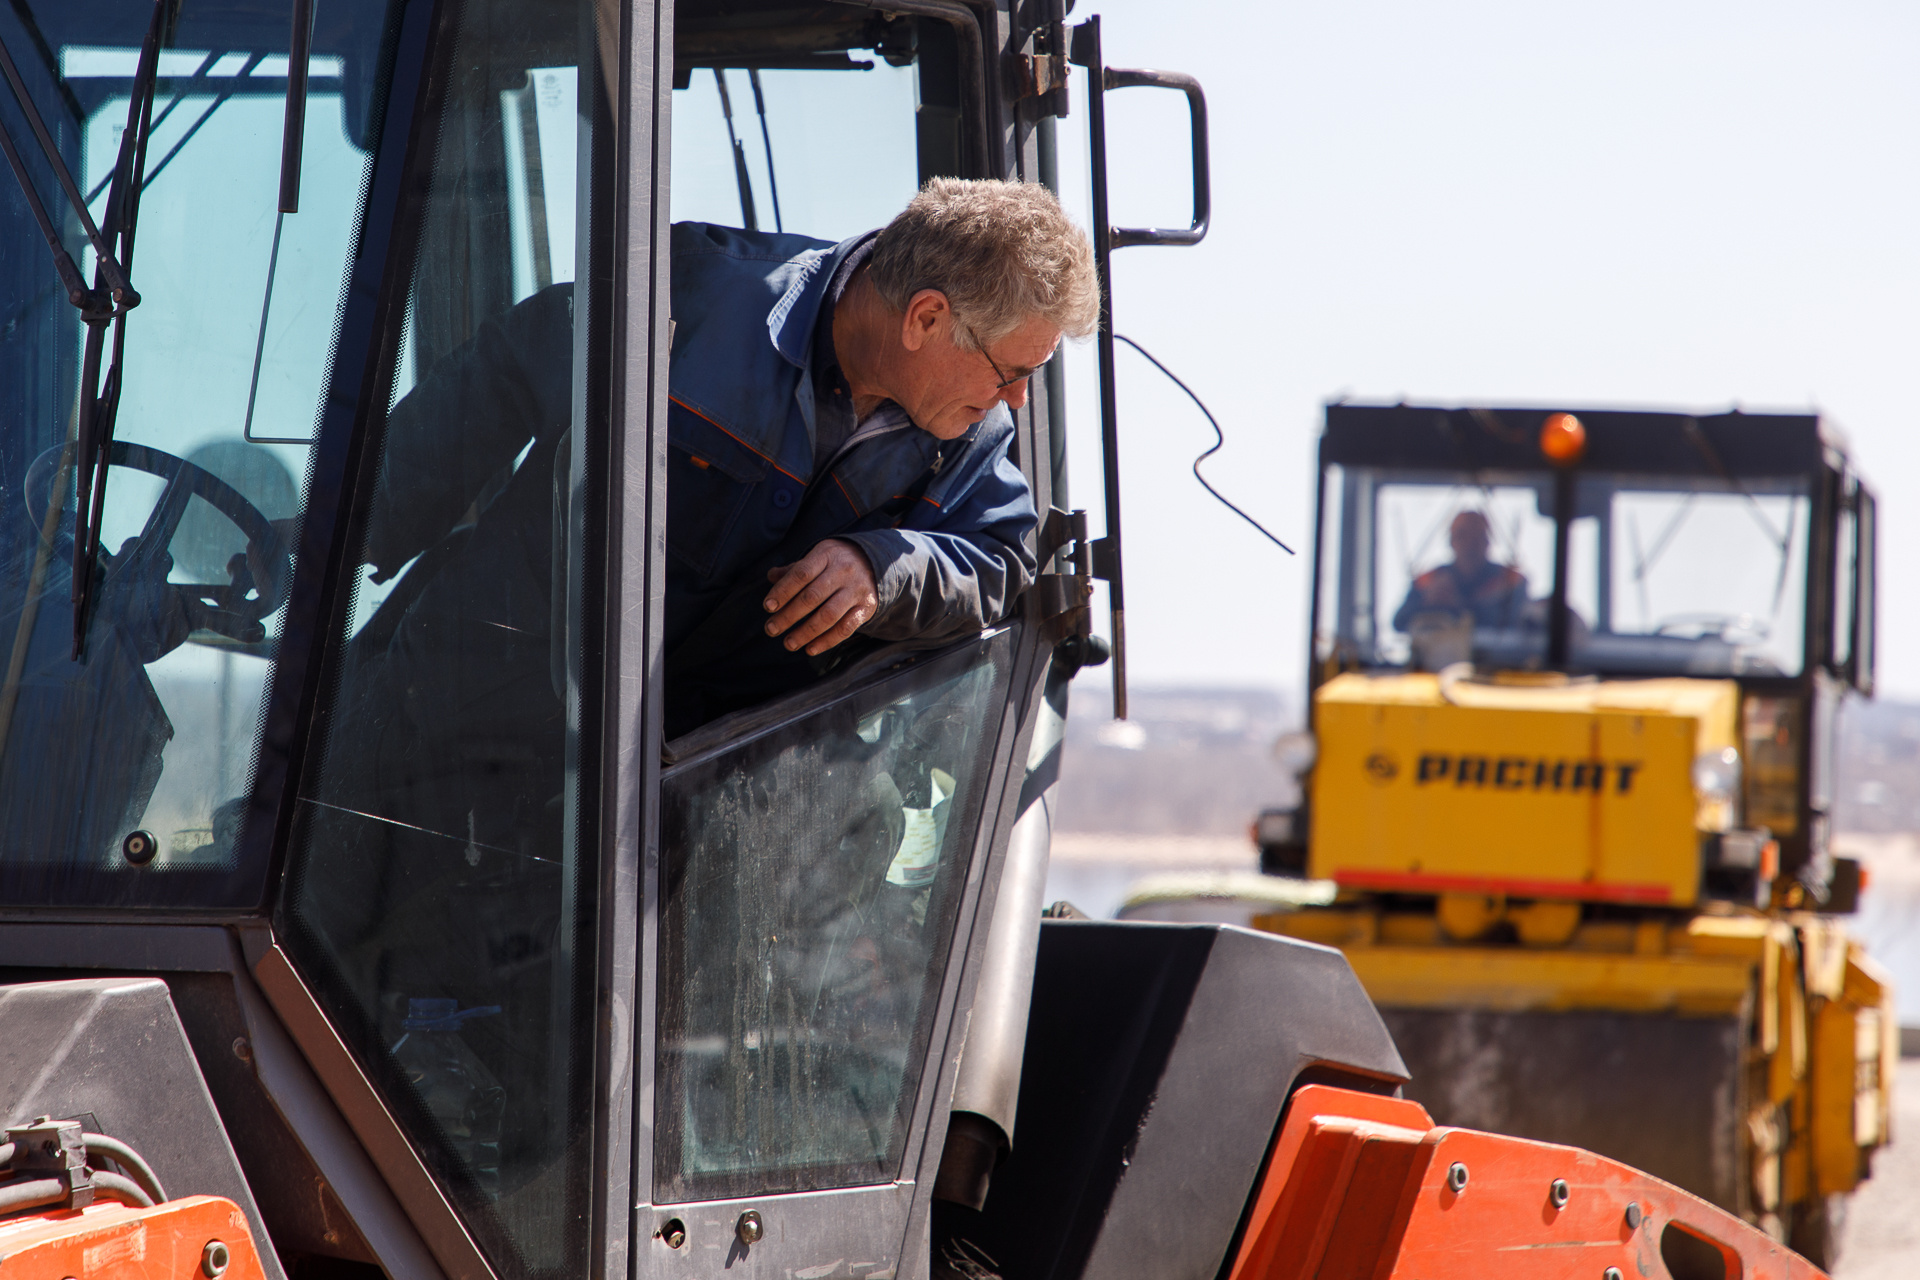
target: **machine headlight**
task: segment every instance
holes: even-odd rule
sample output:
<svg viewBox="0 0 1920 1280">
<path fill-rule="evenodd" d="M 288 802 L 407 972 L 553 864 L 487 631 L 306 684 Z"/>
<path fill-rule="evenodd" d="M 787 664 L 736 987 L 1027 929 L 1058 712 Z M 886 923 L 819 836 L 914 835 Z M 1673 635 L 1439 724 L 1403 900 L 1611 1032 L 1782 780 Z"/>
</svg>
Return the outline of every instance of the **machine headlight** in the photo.
<svg viewBox="0 0 1920 1280">
<path fill-rule="evenodd" d="M 1731 746 L 1697 755 L 1692 766 L 1692 782 L 1702 806 L 1731 806 L 1740 794 L 1741 778 L 1741 759 L 1738 751 Z"/>
<path fill-rule="evenodd" d="M 1740 782 L 1740 756 L 1736 749 L 1728 747 L 1696 756 L 1692 769 L 1693 785 L 1703 799 L 1729 801 L 1738 793 Z"/>
<path fill-rule="evenodd" d="M 1312 731 L 1298 730 L 1282 734 L 1275 742 L 1273 748 L 1273 757 L 1282 769 L 1292 776 L 1299 777 L 1311 769 L 1317 757 L 1317 741 Z"/>
</svg>

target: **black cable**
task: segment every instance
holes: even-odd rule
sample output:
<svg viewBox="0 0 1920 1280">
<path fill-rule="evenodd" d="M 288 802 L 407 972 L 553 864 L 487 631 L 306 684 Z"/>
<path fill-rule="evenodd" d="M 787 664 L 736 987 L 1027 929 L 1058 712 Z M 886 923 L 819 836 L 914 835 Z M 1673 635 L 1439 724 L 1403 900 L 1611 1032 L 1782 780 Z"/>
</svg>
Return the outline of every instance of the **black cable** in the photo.
<svg viewBox="0 0 1920 1280">
<path fill-rule="evenodd" d="M 1141 345 L 1124 335 L 1113 333 L 1115 340 L 1126 344 L 1140 354 L 1177 386 L 1195 403 L 1215 431 L 1216 442 L 1196 458 L 1191 467 L 1196 479 L 1210 494 L 1261 533 L 1265 537 L 1290 555 L 1296 554 L 1293 549 L 1269 531 L 1258 521 L 1214 488 L 1200 471 L 1200 464 L 1224 447 L 1224 433 L 1211 411 L 1190 387 Z"/>
</svg>

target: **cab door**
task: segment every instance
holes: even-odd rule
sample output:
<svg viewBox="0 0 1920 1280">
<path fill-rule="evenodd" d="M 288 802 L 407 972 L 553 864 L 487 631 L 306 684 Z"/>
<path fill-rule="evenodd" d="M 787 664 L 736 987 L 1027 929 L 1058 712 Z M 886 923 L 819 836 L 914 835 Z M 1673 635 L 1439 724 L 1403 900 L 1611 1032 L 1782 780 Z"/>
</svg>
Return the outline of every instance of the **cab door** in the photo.
<svg viewBox="0 0 1920 1280">
<path fill-rule="evenodd" d="M 920 1274 L 927 1265 L 931 1203 L 970 1006 L 1010 831 L 1018 816 L 1052 648 L 1032 601 L 986 633 L 936 647 L 891 646 L 771 705 L 744 710 L 662 744 L 656 855 L 646 866 L 640 995 L 634 1249 L 637 1274 L 857 1277 Z M 670 217 L 837 242 L 884 225 L 929 177 L 1036 177 L 1041 114 L 1008 97 L 997 76 L 1008 16 L 975 5 L 927 3 L 887 12 L 682 4 L 676 11 Z M 1053 481 L 1045 391 L 1019 415 L 1019 457 L 1044 512 Z"/>
</svg>

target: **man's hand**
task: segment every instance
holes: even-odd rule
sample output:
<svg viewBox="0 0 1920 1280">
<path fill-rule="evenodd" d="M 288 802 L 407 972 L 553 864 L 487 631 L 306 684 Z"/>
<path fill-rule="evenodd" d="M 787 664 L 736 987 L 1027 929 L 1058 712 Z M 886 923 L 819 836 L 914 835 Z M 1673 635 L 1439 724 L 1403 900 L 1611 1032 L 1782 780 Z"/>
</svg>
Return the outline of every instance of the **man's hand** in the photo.
<svg viewBox="0 0 1920 1280">
<path fill-rule="evenodd" d="M 771 568 L 767 577 L 774 584 L 763 605 L 772 616 L 765 626 L 768 636 L 786 636 L 785 646 L 790 652 L 804 648 L 809 657 L 820 655 L 853 635 L 877 611 L 877 585 L 869 562 L 857 547 L 840 539 L 820 541 L 799 563 Z"/>
</svg>

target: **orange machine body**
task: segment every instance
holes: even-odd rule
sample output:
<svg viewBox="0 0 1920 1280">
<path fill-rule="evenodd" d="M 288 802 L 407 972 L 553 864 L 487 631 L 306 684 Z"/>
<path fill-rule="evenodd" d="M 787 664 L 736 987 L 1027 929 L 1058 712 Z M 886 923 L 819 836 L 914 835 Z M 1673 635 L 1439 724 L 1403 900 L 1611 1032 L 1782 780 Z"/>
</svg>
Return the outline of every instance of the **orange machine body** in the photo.
<svg viewBox="0 0 1920 1280">
<path fill-rule="evenodd" d="M 243 1211 L 230 1200 L 212 1196 L 187 1196 L 145 1208 L 102 1200 L 80 1210 L 59 1210 L 0 1220 L 0 1280 L 209 1280 L 264 1280 L 264 1273 Z M 216 1243 L 225 1247 L 225 1266 L 207 1265 L 210 1247 Z"/>
<path fill-rule="evenodd" d="M 1493 1275 L 1514 1280 L 1594 1280 L 1615 1275 L 1643 1280 L 1818 1280 L 1824 1273 L 1755 1227 L 1665 1182 L 1579 1149 L 1462 1129 L 1437 1127 L 1419 1104 L 1317 1085 L 1303 1087 L 1293 1097 L 1255 1199 L 1230 1280 L 1482 1280 Z"/>
</svg>

